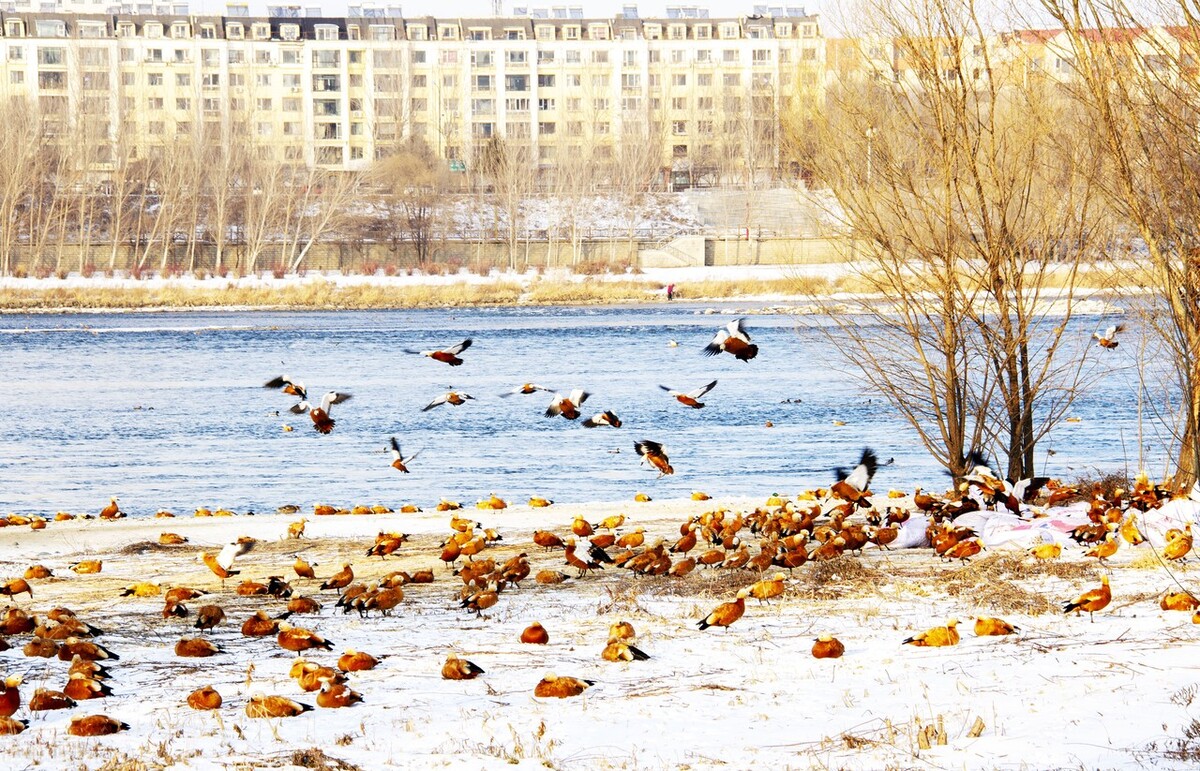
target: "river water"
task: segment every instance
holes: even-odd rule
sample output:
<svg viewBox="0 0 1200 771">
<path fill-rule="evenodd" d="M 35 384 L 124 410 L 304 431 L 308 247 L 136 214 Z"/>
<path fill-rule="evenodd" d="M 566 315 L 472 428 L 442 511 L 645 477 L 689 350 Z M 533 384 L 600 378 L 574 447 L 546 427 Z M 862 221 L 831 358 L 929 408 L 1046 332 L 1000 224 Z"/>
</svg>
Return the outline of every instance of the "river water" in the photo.
<svg viewBox="0 0 1200 771">
<path fill-rule="evenodd" d="M 7 399 L 0 459 L 0 513 L 96 512 L 115 494 L 130 515 L 149 515 L 161 507 L 184 515 L 199 505 L 269 513 L 282 504 L 417 503 L 428 508 L 444 496 L 469 504 L 493 492 L 514 503 L 537 493 L 563 503 L 630 499 L 636 490 L 660 498 L 683 497 L 698 489 L 714 495 L 764 495 L 828 484 L 834 466 L 852 466 L 864 444 L 896 463 L 880 471 L 873 488 L 925 486 L 943 490 L 948 481 L 895 411 L 844 365 L 812 317 L 755 314 L 747 323 L 762 352 L 750 363 L 699 354 L 728 315 L 705 315 L 706 306 L 660 304 L 640 307 L 315 312 L 245 311 L 0 316 L 0 377 Z M 1091 471 L 1137 469 L 1137 378 L 1129 345 L 1111 352 L 1111 372 L 1081 394 L 1070 413 L 1080 421 L 1062 424 L 1039 447 L 1038 466 L 1067 479 Z M 585 429 L 577 422 L 543 418 L 548 395 L 499 397 L 527 380 L 565 391 L 578 386 L 593 392 L 584 414 L 609 408 L 623 419 L 625 427 Z M 355 398 L 334 408 L 337 429 L 329 436 L 316 434 L 308 417 L 287 414 L 291 398 L 260 386 L 280 373 L 300 378 L 315 398 L 332 389 L 351 392 Z M 661 479 L 639 463 L 632 444 L 641 438 L 664 442 L 677 473 Z M 475 341 L 458 369 L 402 351 L 448 346 L 470 335 Z M 684 408 L 656 386 L 690 390 L 713 379 L 720 380 L 701 411 Z M 393 434 L 407 453 L 421 450 L 407 475 L 393 470 L 384 445 Z M 421 407 L 450 386 L 470 392 L 478 401 L 421 412 Z M 1101 323 L 1095 316 L 1072 320 L 1071 334 L 1084 341 Z M 1162 443 L 1148 439 L 1152 460 L 1162 469 Z"/>
</svg>

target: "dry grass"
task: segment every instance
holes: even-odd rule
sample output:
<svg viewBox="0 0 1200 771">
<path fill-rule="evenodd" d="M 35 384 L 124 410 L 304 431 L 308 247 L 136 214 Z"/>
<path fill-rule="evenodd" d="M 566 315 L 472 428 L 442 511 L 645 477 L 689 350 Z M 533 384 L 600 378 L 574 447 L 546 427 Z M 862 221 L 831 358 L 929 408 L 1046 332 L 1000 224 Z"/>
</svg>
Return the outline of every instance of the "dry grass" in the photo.
<svg viewBox="0 0 1200 771">
<path fill-rule="evenodd" d="M 1041 592 L 1031 591 L 1015 581 L 1049 577 L 1074 581 L 1099 580 L 1100 572 L 1098 562 L 1035 561 L 1008 554 L 997 554 L 977 559 L 963 567 L 937 576 L 936 584 L 951 597 L 967 597 L 982 607 L 996 612 L 1019 613 L 1034 616 L 1058 611 L 1058 605 Z"/>
<path fill-rule="evenodd" d="M 662 284 L 657 282 L 624 280 L 600 281 L 586 279 L 580 282 L 539 281 L 531 285 L 521 302 L 540 305 L 609 303 L 622 302 L 642 302 L 653 299 L 661 299 Z"/>
</svg>

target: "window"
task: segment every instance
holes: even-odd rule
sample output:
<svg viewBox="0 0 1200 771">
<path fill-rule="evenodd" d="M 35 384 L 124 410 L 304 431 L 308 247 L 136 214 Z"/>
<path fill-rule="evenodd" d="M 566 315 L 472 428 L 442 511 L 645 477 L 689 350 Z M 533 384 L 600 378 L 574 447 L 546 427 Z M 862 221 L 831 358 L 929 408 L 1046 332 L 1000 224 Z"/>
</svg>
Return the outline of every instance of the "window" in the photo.
<svg viewBox="0 0 1200 771">
<path fill-rule="evenodd" d="M 713 134 L 714 123 L 710 120 L 698 120 L 696 126 L 696 132 L 701 135 L 710 136 Z"/>
<path fill-rule="evenodd" d="M 284 49 L 281 53 L 281 62 L 286 65 L 297 65 L 301 63 L 300 55 L 302 51 L 291 49 Z"/>
<path fill-rule="evenodd" d="M 681 40 L 686 39 L 686 26 L 682 24 L 672 24 L 668 26 L 668 31 L 667 38 L 673 40 Z"/>
<path fill-rule="evenodd" d="M 580 111 L 582 108 L 582 99 L 577 97 L 576 97 L 566 99 L 566 109 L 569 111 Z"/>
<path fill-rule="evenodd" d="M 671 109 L 680 111 L 688 109 L 688 101 L 687 97 L 673 97 L 671 100 Z"/>
<path fill-rule="evenodd" d="M 640 89 L 641 85 L 641 78 L 639 74 L 633 73 L 626 73 L 621 75 L 621 84 L 623 89 Z"/>
<path fill-rule="evenodd" d="M 297 24 L 288 23 L 279 25 L 279 32 L 281 40 L 288 41 L 296 41 L 300 39 L 300 26 Z"/>
<path fill-rule="evenodd" d="M 439 59 L 439 63 L 442 65 L 456 65 L 458 62 L 458 50 L 444 50 L 440 52 Z"/>
<path fill-rule="evenodd" d="M 739 60 L 739 52 L 735 49 L 724 49 L 722 53 L 723 55 L 723 61 L 726 63 L 737 63 Z"/>
<path fill-rule="evenodd" d="M 696 107 L 697 111 L 704 112 L 711 112 L 714 108 L 714 100 L 712 96 L 697 97 Z"/>
<path fill-rule="evenodd" d="M 244 87 L 245 83 L 245 75 L 240 73 L 229 74 L 229 85 L 233 87 Z"/>
<path fill-rule="evenodd" d="M 509 40 L 525 40 L 525 32 L 523 28 L 510 28 L 504 30 L 504 39 Z"/>
<path fill-rule="evenodd" d="M 60 65 L 65 64 L 65 49 L 61 48 L 54 48 L 38 47 L 38 65 Z"/>
<path fill-rule="evenodd" d="M 564 76 L 564 86 L 571 88 L 577 88 L 582 86 L 582 76 L 579 74 L 568 74 Z"/>
<path fill-rule="evenodd" d="M 271 136 L 273 133 L 274 127 L 273 123 L 266 121 L 261 121 L 256 123 L 256 133 L 260 136 Z"/>
<path fill-rule="evenodd" d="M 202 76 L 202 86 L 206 88 L 216 88 L 220 86 L 220 73 L 207 73 Z"/>
<path fill-rule="evenodd" d="M 427 60 L 427 52 L 423 50 L 413 50 L 411 53 L 411 62 L 415 64 L 425 64 Z"/>
<path fill-rule="evenodd" d="M 493 66 L 493 52 L 489 51 L 475 51 L 471 53 L 471 63 L 473 67 L 488 67 Z"/>
<path fill-rule="evenodd" d="M 260 50 L 255 51 L 255 63 L 257 64 L 268 65 L 273 64 L 269 50 L 264 50 L 260 49 Z"/>
<path fill-rule="evenodd" d="M 240 40 L 244 38 L 244 27 L 239 23 L 231 23 L 226 26 L 226 34 L 229 39 Z"/>
<path fill-rule="evenodd" d="M 314 68 L 335 68 L 340 67 L 340 52 L 335 50 L 314 50 L 312 53 L 312 64 Z"/>
<path fill-rule="evenodd" d="M 698 63 L 703 62 L 711 62 L 711 49 L 697 49 L 695 52 L 695 58 Z"/>
<path fill-rule="evenodd" d="M 240 65 L 245 63 L 245 51 L 238 49 L 230 49 L 228 52 L 228 63 L 231 65 Z"/>
<path fill-rule="evenodd" d="M 184 73 L 176 73 L 175 83 L 177 87 L 191 87 L 191 78 L 190 74 Z"/>
<path fill-rule="evenodd" d="M 79 50 L 80 63 L 85 66 L 106 66 L 109 62 L 109 53 L 107 49 L 99 48 L 83 48 Z"/>
<path fill-rule="evenodd" d="M 495 100 L 490 98 L 482 98 L 478 99 L 472 99 L 471 104 L 471 110 L 473 114 L 480 115 L 491 115 L 495 113 Z"/>
<path fill-rule="evenodd" d="M 802 60 L 807 61 L 815 61 L 817 57 L 817 52 L 815 48 L 803 48 L 801 55 Z"/>
<path fill-rule="evenodd" d="M 408 38 L 411 40 L 419 40 L 423 41 L 428 39 L 428 29 L 426 25 L 412 24 L 407 26 L 406 30 Z"/>
<path fill-rule="evenodd" d="M 570 136 L 582 136 L 583 132 L 583 123 L 579 121 L 571 121 L 566 123 L 566 133 Z"/>
<path fill-rule="evenodd" d="M 681 64 L 686 62 L 685 51 L 680 49 L 675 49 L 670 51 L 670 62 L 673 64 Z"/>
<path fill-rule="evenodd" d="M 676 120 L 671 122 L 672 134 L 677 135 L 683 135 L 687 133 L 687 121 L 683 120 Z"/>
<path fill-rule="evenodd" d="M 254 23 L 251 28 L 253 38 L 257 40 L 266 40 L 270 39 L 270 25 L 267 23 Z"/>
<path fill-rule="evenodd" d="M 313 101 L 313 113 L 317 116 L 336 116 L 340 115 L 340 100 L 318 99 Z"/>
<path fill-rule="evenodd" d="M 164 132 L 164 121 L 149 121 L 147 124 L 148 133 L 152 135 L 162 135 Z"/>
<path fill-rule="evenodd" d="M 298 73 L 286 73 L 281 75 L 281 84 L 283 88 L 292 90 L 293 91 L 299 91 L 302 86 L 302 75 Z"/>
<path fill-rule="evenodd" d="M 448 98 L 442 100 L 442 111 L 448 113 L 457 113 L 459 109 L 459 100 L 456 98 Z"/>
<path fill-rule="evenodd" d="M 672 77 L 672 86 L 677 87 L 687 87 L 687 74 L 673 74 Z"/>
<path fill-rule="evenodd" d="M 206 112 L 212 113 L 220 111 L 220 100 L 216 98 L 204 98 L 202 104 L 202 109 Z"/>
<path fill-rule="evenodd" d="M 524 51 L 506 51 L 505 56 L 505 60 L 507 64 L 527 64 L 527 53 Z"/>
<path fill-rule="evenodd" d="M 371 40 L 378 41 L 390 41 L 395 39 L 395 30 L 392 26 L 376 25 L 369 26 L 369 35 Z"/>
<path fill-rule="evenodd" d="M 719 28 L 719 34 L 722 39 L 732 39 L 738 37 L 738 25 L 734 24 L 721 24 Z"/>
<path fill-rule="evenodd" d="M 631 112 L 640 111 L 642 107 L 642 101 L 641 97 L 623 97 L 621 103 L 621 109 L 626 112 Z"/>
<path fill-rule="evenodd" d="M 577 64 L 581 63 L 581 52 L 577 50 L 569 50 L 565 52 L 565 63 L 570 64 Z"/>
<path fill-rule="evenodd" d="M 219 66 L 220 56 L 220 52 L 216 49 L 202 49 L 201 54 L 201 59 L 203 67 L 215 67 Z"/>
<path fill-rule="evenodd" d="M 191 99 L 180 97 L 175 100 L 175 107 L 177 111 L 189 111 L 191 108 Z"/>
<path fill-rule="evenodd" d="M 752 52 L 752 63 L 759 65 L 771 63 L 771 51 L 768 49 L 754 49 Z"/>
<path fill-rule="evenodd" d="M 10 71 L 10 84 L 20 84 L 24 83 L 25 79 L 25 72 L 18 70 Z"/>
<path fill-rule="evenodd" d="M 66 21 L 58 20 L 39 19 L 35 21 L 35 31 L 36 37 L 49 38 L 57 37 L 59 38 L 66 37 Z"/>
<path fill-rule="evenodd" d="M 549 64 L 555 62 L 555 52 L 551 50 L 539 50 L 537 53 L 537 60 L 539 64 Z"/>
<path fill-rule="evenodd" d="M 607 64 L 609 61 L 608 51 L 592 51 L 591 60 L 593 64 Z"/>
<path fill-rule="evenodd" d="M 529 76 L 525 75 L 505 75 L 505 90 L 509 91 L 524 92 L 529 90 Z"/>
<path fill-rule="evenodd" d="M 466 36 L 468 40 L 475 41 L 483 41 L 491 39 L 491 31 L 488 29 L 469 29 Z"/>
<path fill-rule="evenodd" d="M 392 68 L 397 67 L 397 59 L 395 51 L 385 50 L 375 50 L 373 53 L 373 63 L 375 67 Z"/>
<path fill-rule="evenodd" d="M 556 124 L 553 122 L 539 122 L 538 127 L 538 135 L 553 135 L 556 131 Z"/>
<path fill-rule="evenodd" d="M 22 37 L 24 34 L 24 25 L 22 21 L 15 19 L 10 19 L 6 21 L 5 28 L 5 33 L 7 37 Z M 133 27 L 130 23 L 129 27 Z"/>
<path fill-rule="evenodd" d="M 107 29 L 105 23 L 83 22 L 79 22 L 78 27 L 79 38 L 103 38 L 107 37 Z"/>
<path fill-rule="evenodd" d="M 477 122 L 472 124 L 472 133 L 475 138 L 491 138 L 494 134 L 494 123 L 488 122 Z"/>
<path fill-rule="evenodd" d="M 609 99 L 605 98 L 594 98 L 592 101 L 593 110 L 599 112 L 609 110 Z"/>
<path fill-rule="evenodd" d="M 648 52 L 648 62 L 651 64 L 657 64 L 661 62 L 661 56 L 662 52 L 656 49 Z"/>
<path fill-rule="evenodd" d="M 442 76 L 442 87 L 446 89 L 457 89 L 457 75 L 447 74 Z"/>
<path fill-rule="evenodd" d="M 605 40 L 609 39 L 609 29 L 607 25 L 601 24 L 590 24 L 588 30 L 590 40 Z"/>
<path fill-rule="evenodd" d="M 23 61 L 25 57 L 25 49 L 21 46 L 10 46 L 8 50 L 8 61 Z"/>
<path fill-rule="evenodd" d="M 147 73 L 147 86 L 162 86 L 164 82 L 164 78 L 163 73 Z"/>
<path fill-rule="evenodd" d="M 184 39 L 189 37 L 189 26 L 185 23 L 174 23 L 171 28 L 171 37 L 175 39 Z"/>
<path fill-rule="evenodd" d="M 543 160 L 547 161 L 554 159 L 554 152 L 556 148 L 553 146 L 544 145 L 539 147 L 539 160 Z"/>
<path fill-rule="evenodd" d="M 148 38 L 160 38 L 163 34 L 163 27 L 161 23 L 155 22 L 148 22 L 143 27 L 143 35 Z"/>
<path fill-rule="evenodd" d="M 555 108 L 555 100 L 551 98 L 542 98 L 538 100 L 538 111 L 553 111 Z"/>
<path fill-rule="evenodd" d="M 270 112 L 273 108 L 273 99 L 267 97 L 256 98 L 256 110 L 264 112 Z"/>
<path fill-rule="evenodd" d="M 537 84 L 539 88 L 553 88 L 555 85 L 555 75 L 551 74 L 538 74 Z"/>
<path fill-rule="evenodd" d="M 272 78 L 270 74 L 260 73 L 256 75 L 256 86 L 260 87 L 269 88 L 272 83 Z"/>
<path fill-rule="evenodd" d="M 610 84 L 610 75 L 593 75 L 591 82 L 593 88 L 608 88 Z"/>
<path fill-rule="evenodd" d="M 597 135 L 608 135 L 610 132 L 610 123 L 605 121 L 606 122 L 595 122 L 593 133 Z"/>
<path fill-rule="evenodd" d="M 535 37 L 539 40 L 553 40 L 555 36 L 553 25 L 537 25 L 535 28 Z"/>
<path fill-rule="evenodd" d="M 581 31 L 580 27 L 575 25 L 568 25 L 563 27 L 563 38 L 566 40 L 576 40 L 580 39 Z"/>
<path fill-rule="evenodd" d="M 200 26 L 200 39 L 216 39 L 216 30 L 214 25 L 209 24 L 205 24 Z"/>
<path fill-rule="evenodd" d="M 697 87 L 703 88 L 712 86 L 713 76 L 711 73 L 699 73 L 696 82 Z"/>
<path fill-rule="evenodd" d="M 411 79 L 411 86 L 414 88 L 425 88 L 427 85 L 427 77 L 424 75 L 414 75 Z M 377 82 L 378 84 L 378 77 Z"/>
<path fill-rule="evenodd" d="M 506 101 L 506 110 L 510 112 L 528 112 L 530 108 L 530 100 L 527 98 L 508 98 Z"/>
<path fill-rule="evenodd" d="M 340 76 L 336 75 L 314 75 L 312 79 L 312 90 L 315 92 L 333 92 L 340 91 Z"/>
<path fill-rule="evenodd" d="M 627 67 L 636 66 L 638 62 L 637 51 L 627 50 L 623 52 L 622 64 Z"/>
<path fill-rule="evenodd" d="M 301 123 L 289 121 L 282 122 L 281 133 L 286 136 L 299 136 L 301 132 Z"/>
<path fill-rule="evenodd" d="M 149 97 L 147 100 L 147 109 L 151 111 L 160 111 L 164 109 L 164 99 L 161 97 Z"/>
<path fill-rule="evenodd" d="M 495 85 L 495 76 L 491 75 L 475 75 L 471 77 L 472 86 L 472 90 L 479 91 L 489 91 L 493 89 Z"/>
<path fill-rule="evenodd" d="M 529 124 L 524 122 L 512 124 L 507 125 L 507 136 L 514 138 L 529 138 L 531 134 Z"/>
<path fill-rule="evenodd" d="M 128 72 L 123 72 L 121 75 L 121 86 L 136 86 L 136 73 Z"/>
<path fill-rule="evenodd" d="M 722 77 L 723 86 L 728 87 L 736 87 L 740 86 L 740 74 L 736 73 L 725 73 Z"/>
<path fill-rule="evenodd" d="M 319 24 L 314 26 L 314 39 L 324 41 L 335 41 L 339 39 L 339 29 L 337 25 L 325 24 Z"/>
</svg>

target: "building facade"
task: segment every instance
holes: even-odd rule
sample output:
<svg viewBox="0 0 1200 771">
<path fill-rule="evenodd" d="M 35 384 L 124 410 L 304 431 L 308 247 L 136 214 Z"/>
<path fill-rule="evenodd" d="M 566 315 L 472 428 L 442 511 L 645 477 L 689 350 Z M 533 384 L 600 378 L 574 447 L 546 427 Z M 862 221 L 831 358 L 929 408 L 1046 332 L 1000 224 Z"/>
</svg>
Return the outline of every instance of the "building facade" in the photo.
<svg viewBox="0 0 1200 771">
<path fill-rule="evenodd" d="M 688 169 L 718 164 L 767 167 L 777 162 L 779 126 L 789 112 L 820 98 L 825 80 L 825 46 L 818 16 L 798 15 L 737 18 L 601 19 L 547 18 L 400 18 L 363 15 L 346 18 L 19 13 L 0 13 L 0 94 L 8 103 L 32 106 L 50 135 L 82 137 L 96 145 L 100 161 L 110 163 L 190 138 L 244 143 L 262 157 L 345 170 L 363 169 L 412 138 L 420 138 L 455 169 L 477 161 L 485 145 L 499 141 L 522 148 L 530 160 L 545 168 L 582 159 L 607 159 L 633 141 L 660 155 L 663 168 Z"/>
</svg>

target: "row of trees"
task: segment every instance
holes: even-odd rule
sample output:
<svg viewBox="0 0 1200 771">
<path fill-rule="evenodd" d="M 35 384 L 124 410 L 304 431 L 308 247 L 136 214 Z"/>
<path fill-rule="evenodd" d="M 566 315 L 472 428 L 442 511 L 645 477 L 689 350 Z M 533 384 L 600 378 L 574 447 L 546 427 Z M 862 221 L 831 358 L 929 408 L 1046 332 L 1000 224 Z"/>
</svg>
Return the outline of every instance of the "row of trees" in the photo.
<svg viewBox="0 0 1200 771">
<path fill-rule="evenodd" d="M 1065 30 L 1057 57 L 1071 66 L 1063 78 L 1045 76 L 1046 60 L 994 57 L 994 6 L 983 12 L 973 0 L 919 0 L 905 4 L 866 0 L 858 15 L 876 25 L 865 33 L 895 46 L 894 61 L 905 63 L 904 77 L 850 79 L 832 88 L 825 106 L 793 136 L 792 151 L 833 194 L 847 229 L 869 247 L 860 279 L 890 302 L 864 299 L 859 309 L 869 319 L 841 317 L 832 338 L 873 388 L 886 395 L 949 473 L 960 480 L 969 470 L 968 452 L 979 447 L 997 453 L 1012 480 L 1035 475 L 1035 447 L 1094 378 L 1109 376 L 1112 359 L 1100 361 L 1092 342 L 1065 334 L 1080 299 L 1080 269 L 1099 259 L 1111 267 L 1132 266 L 1116 280 L 1148 343 L 1141 382 L 1167 384 L 1139 395 L 1172 430 L 1178 454 L 1176 481 L 1189 485 L 1200 476 L 1200 85 L 1200 14 L 1190 0 L 1166 0 L 1151 11 L 1110 0 L 1041 0 L 1041 11 Z M 1161 46 L 1130 43 L 1129 30 L 1143 30 L 1165 20 L 1179 25 Z"/>
</svg>

